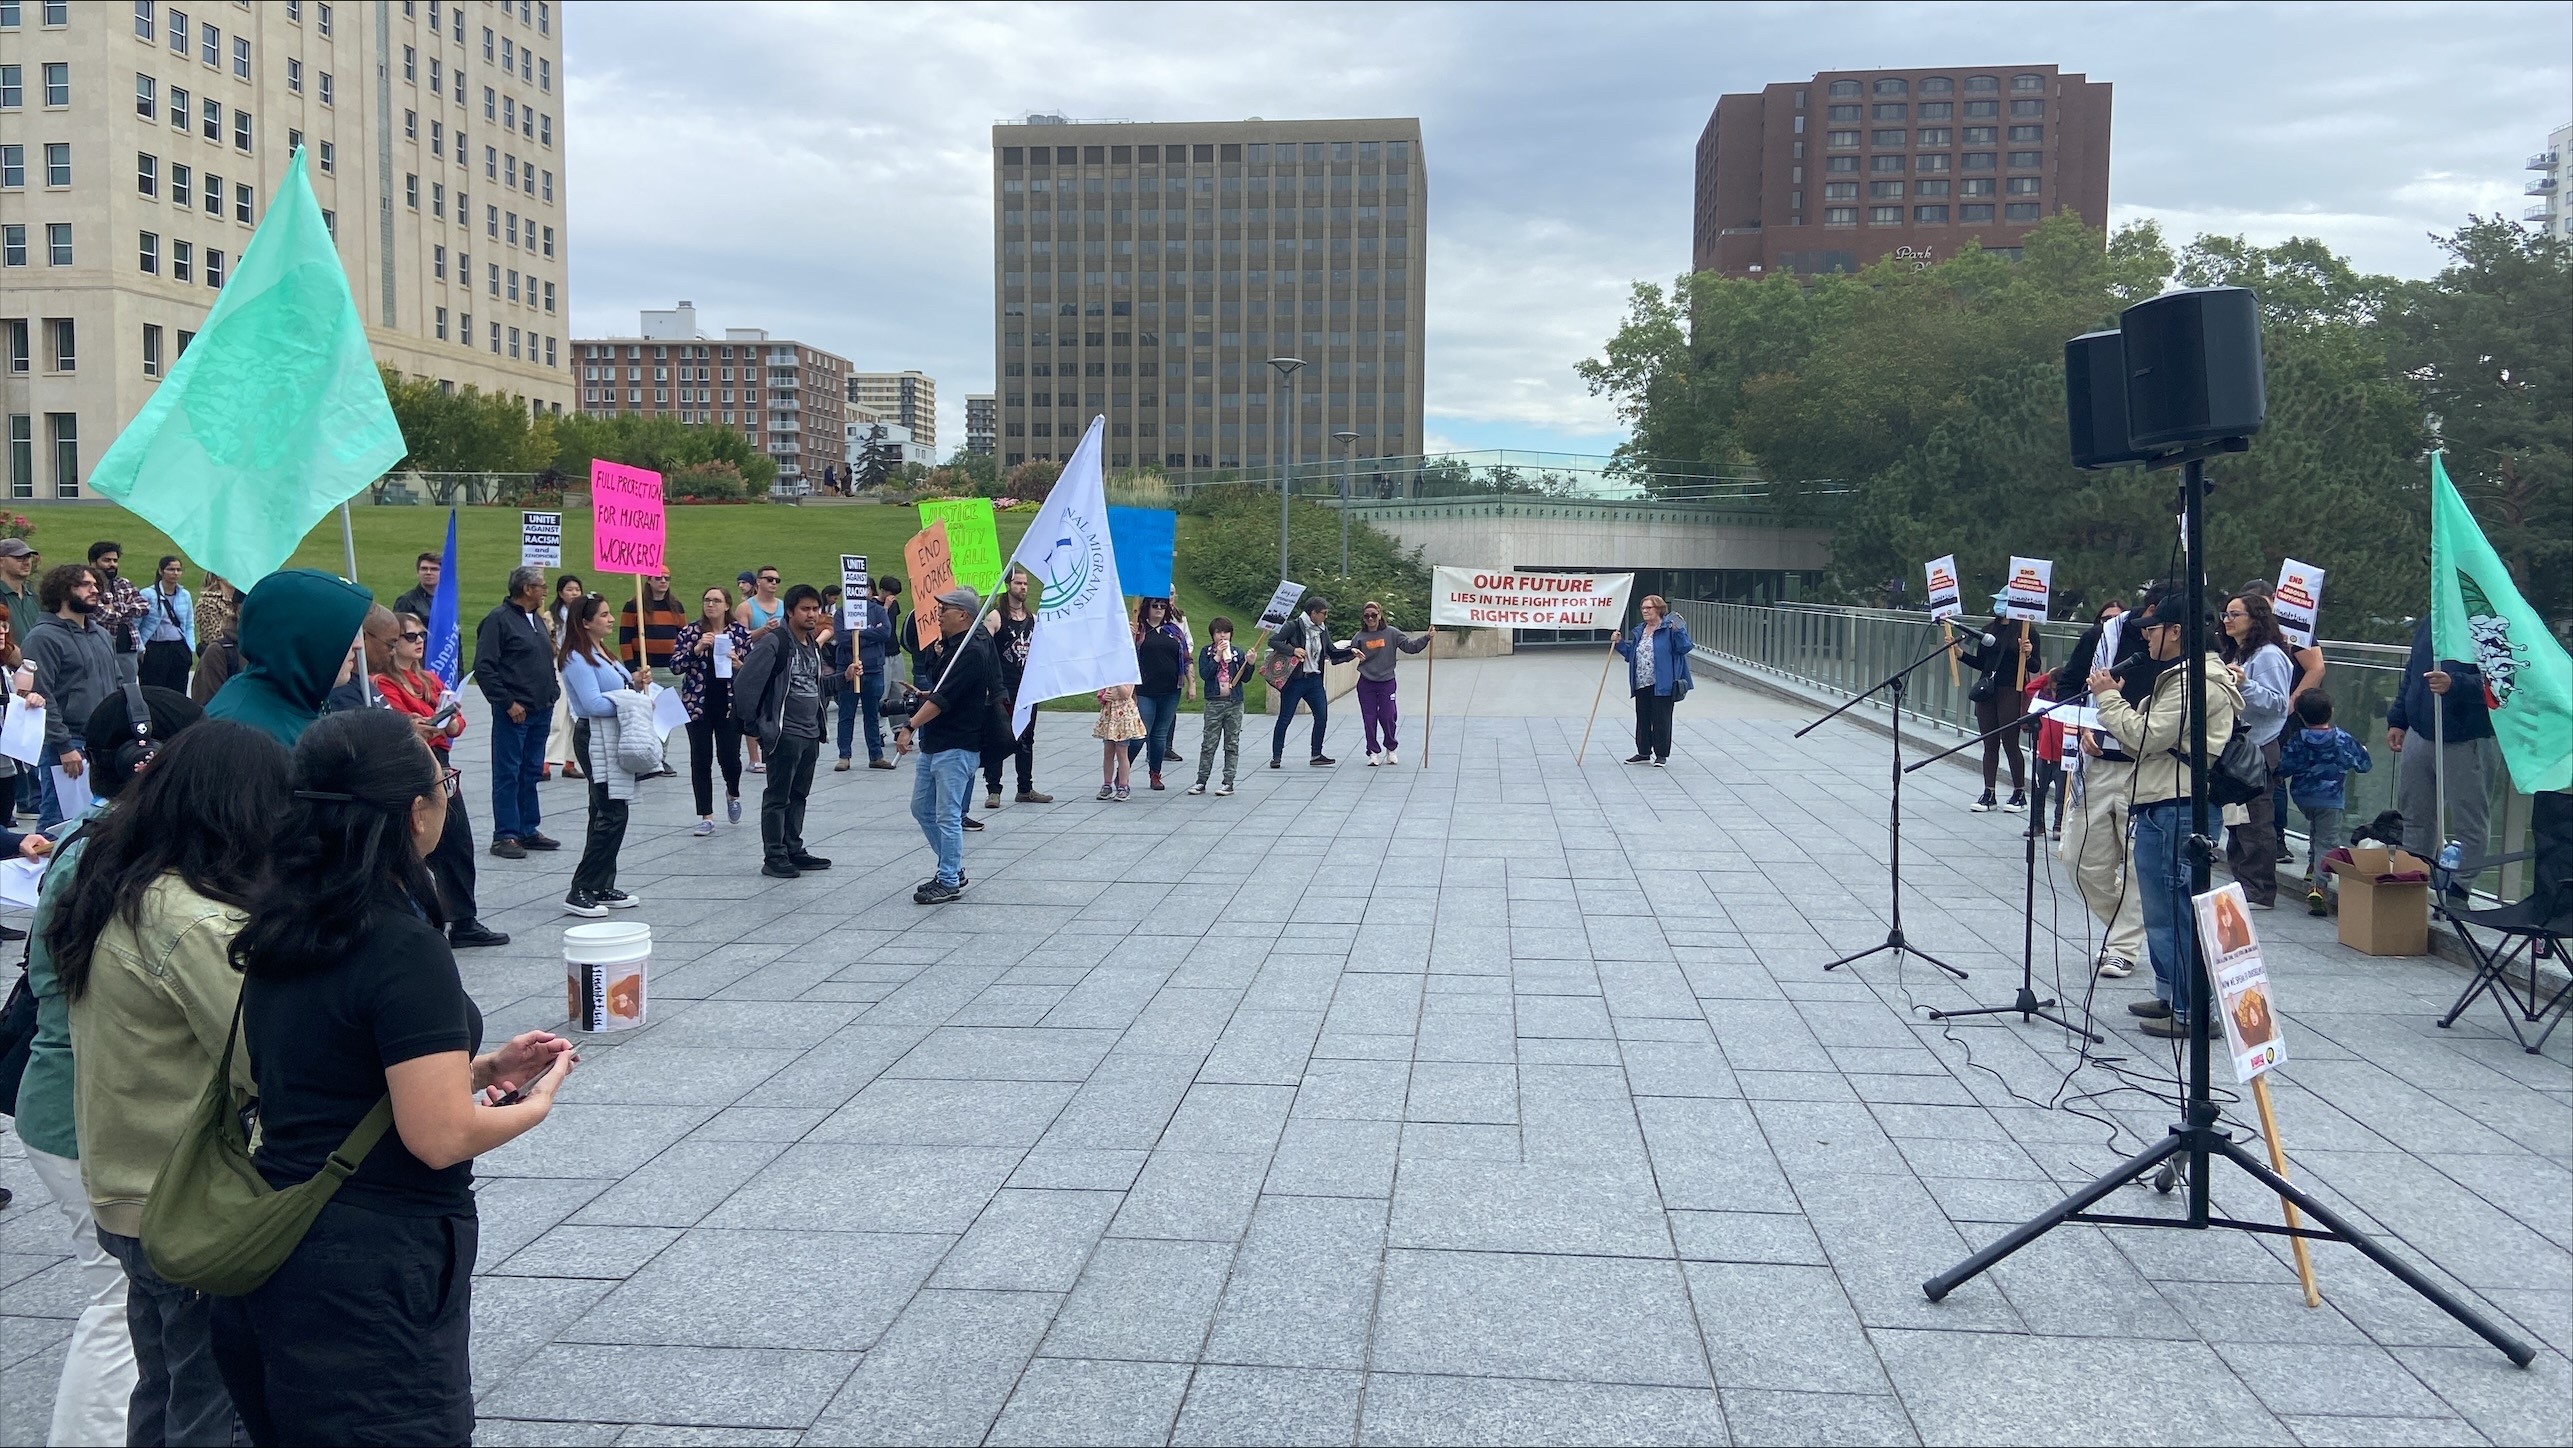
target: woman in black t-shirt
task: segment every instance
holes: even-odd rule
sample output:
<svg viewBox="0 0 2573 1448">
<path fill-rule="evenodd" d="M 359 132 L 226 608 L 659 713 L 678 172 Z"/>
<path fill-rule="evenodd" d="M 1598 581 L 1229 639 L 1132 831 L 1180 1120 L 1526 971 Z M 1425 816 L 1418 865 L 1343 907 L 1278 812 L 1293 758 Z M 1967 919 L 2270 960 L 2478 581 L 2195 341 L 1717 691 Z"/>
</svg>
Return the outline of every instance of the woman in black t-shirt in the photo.
<svg viewBox="0 0 2573 1448">
<path fill-rule="evenodd" d="M 464 1443 L 474 1427 L 468 1349 L 477 1231 L 470 1162 L 541 1122 L 577 1059 L 565 1039 L 533 1031 L 479 1056 L 482 1017 L 462 986 L 424 858 L 440 836 L 451 780 L 398 712 L 365 710 L 329 716 L 305 732 L 294 753 L 294 810 L 281 834 L 273 869 L 231 951 L 244 974 L 242 1035 L 259 1089 L 262 1141 L 254 1159 L 265 1177 L 281 1188 L 311 1178 L 379 1099 L 391 1096 L 393 1125 L 348 1178 L 280 1269 L 250 1295 L 217 1300 L 217 1359 L 254 1443 Z"/>
</svg>

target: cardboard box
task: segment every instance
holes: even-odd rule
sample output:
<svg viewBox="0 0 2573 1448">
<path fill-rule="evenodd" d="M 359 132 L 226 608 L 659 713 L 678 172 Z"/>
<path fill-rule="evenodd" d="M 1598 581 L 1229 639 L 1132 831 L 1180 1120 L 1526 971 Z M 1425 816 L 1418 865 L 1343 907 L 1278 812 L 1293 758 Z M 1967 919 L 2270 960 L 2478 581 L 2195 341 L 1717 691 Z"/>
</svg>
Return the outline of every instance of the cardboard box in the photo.
<svg viewBox="0 0 2573 1448">
<path fill-rule="evenodd" d="M 2417 956 L 2429 953 L 2429 863 L 2398 849 L 2391 853 L 2382 871 L 2362 871 L 2353 861 L 2331 861 L 2328 868 L 2340 877 L 2338 935 L 2341 944 L 2372 956 Z M 2410 880 L 2394 878 L 2409 874 L 2420 878 Z"/>
</svg>

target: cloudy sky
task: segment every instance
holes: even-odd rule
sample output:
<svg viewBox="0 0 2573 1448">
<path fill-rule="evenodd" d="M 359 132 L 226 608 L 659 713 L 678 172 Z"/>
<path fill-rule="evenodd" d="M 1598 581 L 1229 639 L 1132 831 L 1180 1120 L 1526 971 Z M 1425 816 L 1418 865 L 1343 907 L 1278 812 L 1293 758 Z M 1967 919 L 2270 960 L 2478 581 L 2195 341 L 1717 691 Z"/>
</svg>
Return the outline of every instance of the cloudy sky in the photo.
<svg viewBox="0 0 2573 1448">
<path fill-rule="evenodd" d="M 962 440 L 962 395 L 992 389 L 990 124 L 1034 112 L 1128 121 L 1417 115 L 1423 124 L 1430 229 L 1426 391 L 1430 446 L 1604 451 L 1621 436 L 1605 400 L 1589 397 L 1571 369 L 1612 331 L 1632 280 L 1667 280 L 1689 264 L 1694 146 L 1717 96 L 1841 67 L 2056 65 L 2114 83 L 2113 220 L 2155 215 L 2176 238 L 2213 230 L 2264 240 L 2316 235 L 2369 269 L 2422 276 L 2438 265 L 2427 235 L 2474 213 L 2520 215 L 2525 160 L 2573 110 L 2573 8 L 2560 4 L 1522 5 L 680 5 L 586 2 L 566 8 L 573 314 L 577 335 L 632 335 L 638 309 L 692 299 L 705 330 L 757 325 L 849 355 L 862 369 L 918 367 L 938 379 L 946 412 L 941 451 Z"/>
</svg>

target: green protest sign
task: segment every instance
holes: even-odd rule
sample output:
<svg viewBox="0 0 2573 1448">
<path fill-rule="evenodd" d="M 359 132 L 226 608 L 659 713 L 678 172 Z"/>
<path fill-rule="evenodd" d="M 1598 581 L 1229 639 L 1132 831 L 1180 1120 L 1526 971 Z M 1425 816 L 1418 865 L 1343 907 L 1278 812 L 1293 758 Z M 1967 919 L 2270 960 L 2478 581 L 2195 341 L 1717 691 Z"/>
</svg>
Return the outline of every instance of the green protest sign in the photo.
<svg viewBox="0 0 2573 1448">
<path fill-rule="evenodd" d="M 922 530 L 944 521 L 955 578 L 987 600 L 997 588 L 1002 573 L 1002 557 L 998 544 L 993 502 L 987 498 L 925 500 L 916 505 Z"/>
</svg>

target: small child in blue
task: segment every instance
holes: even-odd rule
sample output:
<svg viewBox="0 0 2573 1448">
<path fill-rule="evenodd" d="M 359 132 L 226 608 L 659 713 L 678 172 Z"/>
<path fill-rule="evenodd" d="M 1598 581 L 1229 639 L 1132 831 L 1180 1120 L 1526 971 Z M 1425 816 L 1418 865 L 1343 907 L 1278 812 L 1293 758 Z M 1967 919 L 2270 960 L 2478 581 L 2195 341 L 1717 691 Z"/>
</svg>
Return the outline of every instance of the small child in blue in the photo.
<svg viewBox="0 0 2573 1448">
<path fill-rule="evenodd" d="M 2345 842 L 2346 776 L 2372 770 L 2372 758 L 2361 741 L 2332 724 L 2333 701 L 2318 687 L 2297 695 L 2293 709 L 2300 726 L 2284 735 L 2277 770 L 2287 781 L 2291 800 L 2308 822 L 2309 847 L 2307 904 L 2310 915 L 2327 913 L 2327 876 L 2321 866 L 2322 856 Z"/>
</svg>

